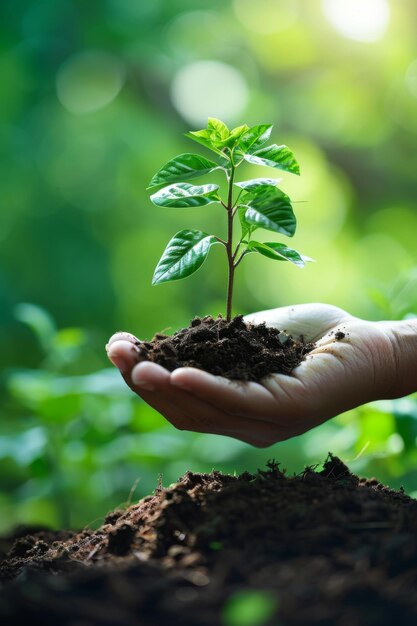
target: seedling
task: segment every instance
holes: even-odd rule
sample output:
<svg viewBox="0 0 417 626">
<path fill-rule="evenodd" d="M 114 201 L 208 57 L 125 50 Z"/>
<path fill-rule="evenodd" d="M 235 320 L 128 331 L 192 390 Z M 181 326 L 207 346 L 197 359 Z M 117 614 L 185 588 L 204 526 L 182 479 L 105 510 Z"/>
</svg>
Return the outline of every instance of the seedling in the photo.
<svg viewBox="0 0 417 626">
<path fill-rule="evenodd" d="M 287 146 L 274 144 L 265 146 L 271 136 L 272 125 L 264 124 L 251 127 L 245 125 L 229 130 L 226 124 L 215 118 L 209 118 L 206 129 L 190 132 L 185 135 L 217 154 L 217 160 L 213 161 L 194 153 L 180 154 L 164 165 L 154 176 L 150 182 L 148 189 L 169 183 L 151 196 L 151 201 L 159 207 L 178 208 L 195 208 L 218 202 L 227 212 L 227 239 L 198 230 L 185 229 L 176 233 L 169 242 L 155 270 L 152 281 L 153 285 L 187 277 L 199 269 L 208 255 L 210 248 L 217 243 L 223 245 L 226 251 L 228 267 L 228 279 L 226 305 L 226 319 L 230 322 L 232 311 L 233 287 L 236 268 L 249 253 L 255 252 L 277 261 L 288 261 L 301 268 L 311 259 L 280 242 L 258 242 L 252 238 L 255 231 L 261 228 L 292 237 L 296 230 L 296 220 L 290 198 L 277 186 L 281 179 L 261 178 L 236 182 L 236 169 L 245 162 L 278 169 L 299 175 L 299 166 L 292 152 Z M 184 181 L 208 174 L 221 169 L 225 174 L 228 186 L 226 199 L 221 198 L 218 184 L 194 185 Z M 237 215 L 240 223 L 240 237 L 234 242 L 234 223 Z"/>
</svg>

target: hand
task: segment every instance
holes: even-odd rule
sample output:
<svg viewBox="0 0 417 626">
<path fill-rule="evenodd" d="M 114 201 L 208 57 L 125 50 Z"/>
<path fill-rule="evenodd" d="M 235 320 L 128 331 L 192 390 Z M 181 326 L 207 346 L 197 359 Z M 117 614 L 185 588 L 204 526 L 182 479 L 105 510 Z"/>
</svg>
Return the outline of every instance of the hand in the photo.
<svg viewBox="0 0 417 626">
<path fill-rule="evenodd" d="M 334 306 L 321 304 L 304 304 L 264 311 L 247 316 L 244 320 L 256 323 L 264 322 L 297 337 L 303 335 L 306 341 L 316 341 L 316 347 L 290 375 L 274 374 L 259 383 L 252 382 L 243 384 L 193 368 L 180 368 L 171 373 L 157 364 L 143 360 L 135 344 L 137 338 L 128 333 L 117 333 L 110 338 L 107 348 L 109 358 L 120 370 L 129 387 L 170 421 L 177 429 L 225 435 L 240 439 L 258 447 L 265 447 L 302 433 L 334 416 L 352 408 L 377 399 L 397 397 L 415 390 L 405 372 L 408 368 L 415 372 L 417 364 L 417 325 L 410 322 L 372 322 L 361 320 Z M 336 339 L 336 332 L 344 333 L 344 338 Z"/>
</svg>

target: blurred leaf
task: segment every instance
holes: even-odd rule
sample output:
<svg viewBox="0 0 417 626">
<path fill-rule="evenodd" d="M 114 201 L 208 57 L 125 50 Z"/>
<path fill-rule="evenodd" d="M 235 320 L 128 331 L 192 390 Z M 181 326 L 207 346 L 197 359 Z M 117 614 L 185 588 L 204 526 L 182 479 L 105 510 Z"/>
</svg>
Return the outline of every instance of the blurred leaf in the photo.
<svg viewBox="0 0 417 626">
<path fill-rule="evenodd" d="M 224 626 L 262 626 L 268 622 L 276 612 L 278 605 L 277 599 L 270 591 L 245 590 L 235 592 L 226 602 L 222 612 Z"/>
<path fill-rule="evenodd" d="M 79 328 L 65 328 L 57 332 L 53 338 L 46 363 L 53 368 L 60 367 L 74 362 L 82 353 L 83 348 L 85 348 L 87 341 L 87 335 L 85 331 Z"/>
<path fill-rule="evenodd" d="M 164 188 L 151 195 L 151 200 L 155 205 L 163 207 L 179 208 L 200 207 L 215 202 L 219 200 L 217 191 L 220 186 L 212 184 L 196 186 L 186 183 L 177 183 Z"/>
<path fill-rule="evenodd" d="M 19 371 L 8 376 L 7 383 L 8 388 L 12 395 L 20 400 L 24 406 L 37 407 L 41 403 L 51 398 L 57 398 L 85 393 L 103 395 L 110 395 L 116 398 L 118 394 L 125 396 L 127 391 L 118 371 L 113 367 L 84 376 L 59 376 L 49 372 L 33 370 Z"/>
<path fill-rule="evenodd" d="M 214 162 L 207 159 L 199 155 L 191 153 L 184 153 L 174 158 L 164 165 L 153 177 L 148 185 L 148 189 L 159 185 L 194 178 L 211 172 L 221 167 Z"/>
<path fill-rule="evenodd" d="M 152 283 L 154 285 L 169 281 L 181 279 L 186 277 L 198 270 L 205 260 L 209 252 L 211 246 L 219 242 L 215 237 L 204 232 L 196 230 L 189 230 L 185 229 L 177 233 L 169 242 L 155 270 Z"/>
<path fill-rule="evenodd" d="M 21 322 L 27 325 L 35 334 L 44 350 L 48 351 L 50 348 L 56 332 L 56 327 L 54 321 L 47 311 L 36 305 L 29 303 L 20 303 L 15 308 L 15 317 Z"/>
<path fill-rule="evenodd" d="M 29 464 L 36 458 L 43 454 L 47 439 L 44 428 L 40 426 L 36 426 L 27 430 L 23 433 L 5 436 L 0 436 L 0 458 L 11 457 L 18 463 L 24 466 Z"/>
<path fill-rule="evenodd" d="M 299 165 L 290 149 L 284 145 L 279 146 L 275 144 L 260 149 L 251 154 L 245 154 L 244 157 L 246 161 L 254 164 L 276 168 L 299 175 L 300 171 Z"/>
<path fill-rule="evenodd" d="M 390 414 L 383 413 L 375 410 L 370 406 L 368 407 L 362 407 L 360 411 L 360 417 L 359 421 L 360 431 L 360 435 L 357 441 L 357 451 L 367 444 L 370 444 L 366 452 L 372 452 L 376 450 L 387 452 L 387 442 L 389 438 L 395 431 L 395 422 L 394 417 Z"/>
</svg>

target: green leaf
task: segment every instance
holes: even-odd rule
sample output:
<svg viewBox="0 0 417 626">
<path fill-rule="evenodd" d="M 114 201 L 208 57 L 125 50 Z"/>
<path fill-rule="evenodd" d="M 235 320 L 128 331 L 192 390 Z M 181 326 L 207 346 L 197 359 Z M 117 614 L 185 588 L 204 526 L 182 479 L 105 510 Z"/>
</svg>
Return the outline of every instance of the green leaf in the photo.
<svg viewBox="0 0 417 626">
<path fill-rule="evenodd" d="M 184 230 L 178 231 L 169 242 L 161 258 L 158 263 L 153 276 L 152 283 L 154 285 L 169 281 L 181 279 L 186 277 L 198 270 L 205 260 L 212 245 L 219 243 L 215 237 L 199 230 Z"/>
<path fill-rule="evenodd" d="M 230 132 L 230 137 L 233 137 L 233 139 L 237 139 L 242 137 L 241 136 L 249 130 L 249 126 L 245 124 L 238 127 L 236 127 L 232 130 Z"/>
<path fill-rule="evenodd" d="M 228 139 L 230 135 L 230 131 L 225 123 L 215 118 L 208 118 L 207 130 L 214 131 L 217 140 L 222 141 Z"/>
<path fill-rule="evenodd" d="M 310 262 L 314 260 L 304 256 L 295 250 L 283 244 L 275 242 L 264 242 L 250 241 L 248 245 L 248 251 L 255 251 L 269 258 L 280 261 L 288 261 L 299 267 L 304 267 L 306 262 Z"/>
<path fill-rule="evenodd" d="M 231 131 L 230 130 L 230 134 L 225 143 L 226 146 L 233 149 L 237 145 L 238 145 L 240 138 L 249 128 L 246 124 L 235 128 Z"/>
<path fill-rule="evenodd" d="M 284 234 L 290 237 L 294 235 L 296 228 L 296 220 L 289 197 L 276 187 L 259 187 L 244 195 L 242 199 L 242 204 L 246 205 L 245 220 L 256 227 L 266 228 L 265 229 Z"/>
<path fill-rule="evenodd" d="M 239 143 L 239 149 L 244 153 L 250 154 L 257 150 L 265 143 L 269 140 L 273 126 L 265 124 L 251 127 L 241 136 Z"/>
<path fill-rule="evenodd" d="M 238 214 L 241 227 L 241 234 L 242 238 L 246 237 L 246 235 L 254 229 L 253 225 L 246 220 L 245 215 L 247 210 L 247 206 L 240 206 L 238 209 Z"/>
<path fill-rule="evenodd" d="M 250 180 L 234 183 L 234 185 L 246 191 L 252 190 L 261 186 L 270 186 L 275 187 L 283 179 L 260 178 L 256 178 Z"/>
<path fill-rule="evenodd" d="M 299 175 L 300 171 L 299 165 L 290 149 L 284 145 L 279 146 L 274 144 L 255 151 L 253 154 L 245 154 L 244 159 L 249 162 L 254 164 L 278 168 L 285 171 Z"/>
<path fill-rule="evenodd" d="M 222 155 L 222 152 L 212 140 L 212 135 L 210 131 L 206 129 L 198 131 L 190 131 L 184 135 L 220 155 Z"/>
<path fill-rule="evenodd" d="M 49 352 L 50 351 L 57 331 L 54 320 L 46 310 L 36 305 L 29 303 L 21 303 L 16 305 L 14 312 L 16 319 L 29 327 L 34 333 L 45 351 Z"/>
<path fill-rule="evenodd" d="M 174 182 L 179 182 L 183 180 L 194 178 L 211 172 L 220 167 L 218 164 L 199 155 L 191 153 L 185 153 L 177 156 L 168 162 L 154 175 L 149 184 L 148 189 L 159 185 Z"/>
<path fill-rule="evenodd" d="M 195 186 L 188 183 L 177 183 L 163 188 L 151 195 L 150 199 L 155 205 L 164 207 L 177 208 L 185 208 L 203 206 L 220 200 L 217 192 L 220 186 L 212 184 Z"/>
<path fill-rule="evenodd" d="M 222 121 L 215 118 L 208 118 L 207 128 L 197 131 L 191 131 L 185 135 L 219 154 L 223 154 L 222 150 L 228 143 L 230 136 L 230 131 L 226 125 Z"/>
</svg>

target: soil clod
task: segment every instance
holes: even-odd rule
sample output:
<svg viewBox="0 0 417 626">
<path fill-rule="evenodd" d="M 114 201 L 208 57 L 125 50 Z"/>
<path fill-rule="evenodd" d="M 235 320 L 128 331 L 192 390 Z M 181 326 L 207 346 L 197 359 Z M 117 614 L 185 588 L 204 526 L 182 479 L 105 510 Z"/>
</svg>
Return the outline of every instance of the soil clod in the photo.
<svg viewBox="0 0 417 626">
<path fill-rule="evenodd" d="M 259 381 L 270 374 L 275 373 L 289 374 L 316 345 L 305 341 L 304 337 L 294 338 L 282 331 L 262 324 L 257 325 L 245 323 L 242 316 L 237 316 L 228 322 L 220 316 L 216 318 L 208 316 L 203 318 L 195 317 L 188 327 L 177 331 L 172 337 L 157 333 L 151 341 L 137 344 L 145 358 L 161 365 L 171 371 L 179 367 L 189 366 L 199 368 L 216 375 L 221 375 L 230 379 L 246 381 Z"/>
</svg>

